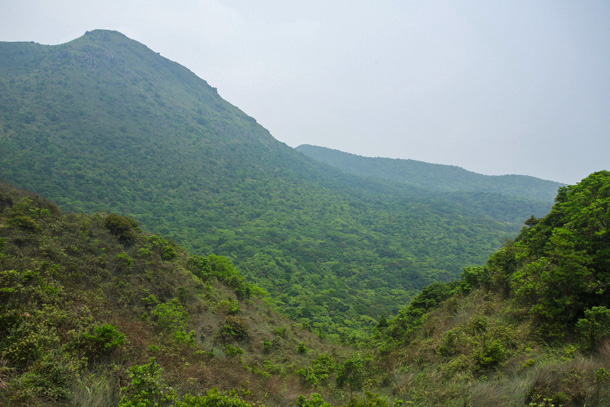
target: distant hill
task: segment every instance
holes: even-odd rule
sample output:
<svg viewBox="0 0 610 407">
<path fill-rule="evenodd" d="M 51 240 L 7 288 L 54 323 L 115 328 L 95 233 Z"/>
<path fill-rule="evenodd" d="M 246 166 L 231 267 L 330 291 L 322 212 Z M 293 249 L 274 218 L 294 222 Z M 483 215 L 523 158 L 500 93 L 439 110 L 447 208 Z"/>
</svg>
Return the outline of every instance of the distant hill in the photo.
<svg viewBox="0 0 610 407">
<path fill-rule="evenodd" d="M 96 30 L 63 45 L 47 46 L 31 43 L 0 43 L 0 178 L 53 200 L 64 210 L 83 212 L 113 212 L 136 219 L 144 229 L 169 237 L 198 255 L 218 254 L 231 258 L 248 280 L 266 289 L 277 306 L 290 317 L 322 333 L 345 338 L 360 334 L 382 315 L 391 315 L 428 283 L 456 279 L 464 266 L 482 263 L 503 241 L 518 232 L 525 218 L 544 215 L 549 207 L 516 199 L 481 199 L 472 195 L 451 196 L 443 192 L 348 174 L 309 158 L 278 141 L 255 120 L 221 98 L 217 90 L 185 68 L 115 31 Z"/>
<path fill-rule="evenodd" d="M 296 150 L 319 161 L 350 173 L 364 176 L 390 180 L 410 185 L 420 186 L 431 190 L 449 192 L 485 192 L 518 197 L 545 202 L 552 202 L 559 188 L 565 184 L 543 180 L 531 176 L 515 175 L 489 176 L 475 173 L 456 166 L 432 164 L 414 160 L 364 157 L 318 146 L 306 145 L 300 145 Z"/>
</svg>

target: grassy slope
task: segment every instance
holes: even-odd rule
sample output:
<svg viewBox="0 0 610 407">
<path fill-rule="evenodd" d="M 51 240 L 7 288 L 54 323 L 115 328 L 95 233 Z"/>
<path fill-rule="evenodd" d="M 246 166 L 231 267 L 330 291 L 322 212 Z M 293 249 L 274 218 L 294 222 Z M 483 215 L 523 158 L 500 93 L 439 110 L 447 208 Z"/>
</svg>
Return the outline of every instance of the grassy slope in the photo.
<svg viewBox="0 0 610 407">
<path fill-rule="evenodd" d="M 610 253 L 610 172 L 604 171 L 591 175 L 576 185 L 561 189 L 552 211 L 542 219 L 531 219 L 520 235 L 491 257 L 485 266 L 465 270 L 462 281 L 449 284 L 438 284 L 427 287 L 393 320 L 377 329 L 377 345 L 395 394 L 418 405 L 461 406 L 559 406 L 610 405 L 610 315 L 608 290 Z"/>
<path fill-rule="evenodd" d="M 0 190 L 0 399 L 12 406 L 52 405 L 115 406 L 128 392 L 119 388 L 130 383 L 129 368 L 134 365 L 145 365 L 152 356 L 165 371 L 163 379 L 180 393 L 200 394 L 213 387 L 234 391 L 247 401 L 261 401 L 268 405 L 287 405 L 295 403 L 297 396 L 314 390 L 297 370 L 309 367 L 312 361 L 322 354 L 333 355 L 331 364 L 338 362 L 344 348 L 322 343 L 318 337 L 297 327 L 252 294 L 257 289 L 248 285 L 223 258 L 213 257 L 206 260 L 189 255 L 174 243 L 157 236 L 141 233 L 131 225 L 122 228 L 107 222 L 113 215 L 62 214 L 54 204 L 2 183 Z M 336 393 L 332 368 L 329 376 L 317 384 L 317 392 Z"/>
<path fill-rule="evenodd" d="M 335 335 L 348 336 L 373 323 L 382 314 L 393 314 L 421 288 L 430 282 L 455 278 L 464 265 L 479 264 L 519 227 L 474 207 L 466 208 L 455 199 L 416 188 L 397 188 L 392 185 L 344 174 L 307 158 L 273 139 L 257 122 L 222 99 L 212 87 L 189 71 L 116 32 L 94 31 L 65 45 L 49 46 L 27 43 L 1 43 L 0 50 L 0 177 L 56 201 L 63 209 L 88 212 L 111 211 L 135 218 L 148 229 L 172 238 L 196 253 L 226 255 L 238 264 L 246 277 L 268 290 L 282 310 L 294 318 Z"/>
</svg>

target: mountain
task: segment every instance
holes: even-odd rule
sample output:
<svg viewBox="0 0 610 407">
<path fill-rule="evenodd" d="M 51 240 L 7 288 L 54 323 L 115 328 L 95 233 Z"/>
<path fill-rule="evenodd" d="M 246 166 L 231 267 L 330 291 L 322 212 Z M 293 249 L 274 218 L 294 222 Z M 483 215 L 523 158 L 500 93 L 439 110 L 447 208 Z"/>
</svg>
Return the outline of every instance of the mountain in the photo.
<svg viewBox="0 0 610 407">
<path fill-rule="evenodd" d="M 513 224 L 519 224 L 532 214 L 541 215 L 547 213 L 550 209 L 556 192 L 563 184 L 538 179 L 533 177 L 513 175 L 497 176 L 487 176 L 470 172 L 458 167 L 421 162 L 412 160 L 363 157 L 327 148 L 301 144 L 296 150 L 320 162 L 331 166 L 344 172 L 364 177 L 370 180 L 380 180 L 392 183 L 396 189 L 417 187 L 437 192 L 437 195 L 468 212 L 474 210 L 482 216 Z"/>
<path fill-rule="evenodd" d="M 276 140 L 255 120 L 221 98 L 215 89 L 186 69 L 117 32 L 96 30 L 63 45 L 47 46 L 31 43 L 0 43 L 0 178 L 50 199 L 66 211 L 117 213 L 137 220 L 143 229 L 166 236 L 197 255 L 222 255 L 230 258 L 248 280 L 267 290 L 280 310 L 295 320 L 337 339 L 360 335 L 382 315 L 392 315 L 428 283 L 456 279 L 464 266 L 480 264 L 507 238 L 515 235 L 526 217 L 544 215 L 547 209 L 531 206 L 494 207 L 464 204 L 474 199 L 464 195 L 461 200 L 442 192 L 347 174 L 309 158 Z"/>
<path fill-rule="evenodd" d="M 433 164 L 413 160 L 365 157 L 347 153 L 332 149 L 310 145 L 301 145 L 295 149 L 308 156 L 346 172 L 363 176 L 385 179 L 438 191 L 451 192 L 476 192 L 493 193 L 544 202 L 552 202 L 558 189 L 565 184 L 543 180 L 534 177 L 519 175 L 488 176 L 471 172 L 456 166 Z"/>
</svg>

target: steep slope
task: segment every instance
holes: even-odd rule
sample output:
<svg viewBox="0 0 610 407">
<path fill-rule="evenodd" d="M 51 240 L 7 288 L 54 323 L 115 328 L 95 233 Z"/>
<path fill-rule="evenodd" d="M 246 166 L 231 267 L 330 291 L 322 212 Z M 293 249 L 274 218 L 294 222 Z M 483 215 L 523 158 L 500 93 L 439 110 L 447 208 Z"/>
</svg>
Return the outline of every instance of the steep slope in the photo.
<svg viewBox="0 0 610 407">
<path fill-rule="evenodd" d="M 437 191 L 452 192 L 477 192 L 496 193 L 501 195 L 518 197 L 530 200 L 545 202 L 552 202 L 558 190 L 563 184 L 520 175 L 487 176 L 468 171 L 459 167 L 453 166 L 427 163 L 413 160 L 364 157 L 318 146 L 306 145 L 300 145 L 296 150 L 319 161 L 353 174 L 391 180 L 410 185 L 414 185 Z"/>
<path fill-rule="evenodd" d="M 323 332 L 345 335 L 358 332 L 383 314 L 392 315 L 422 287 L 431 282 L 455 278 L 464 265 L 479 264 L 519 227 L 480 210 L 455 203 L 453 199 L 416 187 L 398 188 L 387 182 L 363 179 L 315 162 L 276 140 L 253 119 L 222 99 L 215 89 L 183 67 L 114 31 L 93 31 L 67 44 L 48 47 L 31 43 L 0 43 L 0 178 L 50 198 L 68 211 L 113 212 L 133 217 L 146 229 L 168 236 L 196 253 L 208 255 L 213 253 L 230 257 L 250 280 L 266 289 L 286 314 Z"/>
<path fill-rule="evenodd" d="M 317 392 L 335 392 L 335 367 L 346 350 L 337 345 L 324 345 L 315 334 L 300 329 L 260 300 L 257 288 L 245 282 L 226 259 L 218 256 L 204 257 L 189 255 L 174 243 L 160 236 L 141 233 L 134 220 L 113 214 L 63 214 L 53 203 L 0 182 L 0 404 L 14 406 L 184 406 L 221 405 L 199 402 L 177 403 L 188 395 L 215 398 L 225 406 L 246 407 L 245 402 L 229 403 L 238 395 L 248 401 L 261 401 L 268 405 L 295 405 L 298 394 L 311 392 L 311 385 L 299 371 L 324 362 L 327 376 L 317 382 Z M 234 392 L 231 396 L 213 392 L 213 388 Z"/>
<path fill-rule="evenodd" d="M 530 218 L 519 236 L 489 258 L 485 267 L 465 268 L 462 281 L 446 284 L 435 284 L 425 288 L 395 319 L 378 326 L 376 334 L 385 366 L 389 368 L 395 394 L 423 406 L 441 405 L 502 406 L 561 406 L 610 405 L 610 290 L 610 172 L 602 171 L 590 175 L 578 184 L 561 188 L 551 212 L 541 219 Z"/>
</svg>

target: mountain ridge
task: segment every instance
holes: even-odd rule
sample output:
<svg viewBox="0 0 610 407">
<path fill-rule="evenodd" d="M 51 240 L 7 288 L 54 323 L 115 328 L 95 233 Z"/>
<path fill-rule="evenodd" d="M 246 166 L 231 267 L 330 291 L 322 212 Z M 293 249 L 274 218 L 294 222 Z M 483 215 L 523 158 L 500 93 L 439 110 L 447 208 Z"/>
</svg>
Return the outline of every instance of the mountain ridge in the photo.
<svg viewBox="0 0 610 407">
<path fill-rule="evenodd" d="M 543 180 L 532 176 L 511 174 L 501 175 L 488 175 L 476 173 L 455 165 L 434 164 L 416 160 L 379 157 L 369 157 L 343 152 L 339 150 L 305 144 L 294 148 L 299 152 L 349 173 L 391 180 L 411 185 L 417 185 L 440 191 L 453 192 L 459 191 L 478 192 L 495 192 L 543 201 L 551 202 L 554 198 L 558 188 L 566 185 L 553 181 Z"/>
</svg>

